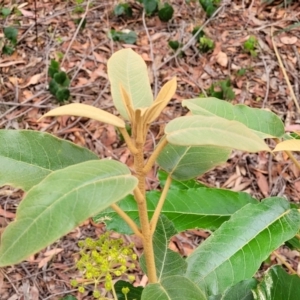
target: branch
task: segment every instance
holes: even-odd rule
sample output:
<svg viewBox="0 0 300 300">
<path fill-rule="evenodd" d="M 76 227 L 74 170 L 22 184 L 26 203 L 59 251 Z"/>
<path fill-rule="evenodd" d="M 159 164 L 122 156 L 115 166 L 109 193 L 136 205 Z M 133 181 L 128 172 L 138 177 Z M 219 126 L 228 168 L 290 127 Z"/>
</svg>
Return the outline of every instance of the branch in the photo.
<svg viewBox="0 0 300 300">
<path fill-rule="evenodd" d="M 166 138 L 166 136 L 164 136 L 161 140 L 148 160 L 146 164 L 143 169 L 143 173 L 146 174 L 150 171 L 153 166 L 154 165 L 157 158 L 163 149 L 167 144 L 168 142 Z"/>
<path fill-rule="evenodd" d="M 135 234 L 141 238 L 143 238 L 142 234 L 141 234 L 140 230 L 131 218 L 116 204 L 112 204 L 111 207 L 111 208 L 115 210 L 115 211 L 129 226 Z"/>
<path fill-rule="evenodd" d="M 153 234 L 156 228 L 156 227 L 158 220 L 160 214 L 166 198 L 168 192 L 172 181 L 170 174 L 167 178 L 166 182 L 161 195 L 158 203 L 155 209 L 154 213 L 150 222 L 151 233 Z"/>
</svg>

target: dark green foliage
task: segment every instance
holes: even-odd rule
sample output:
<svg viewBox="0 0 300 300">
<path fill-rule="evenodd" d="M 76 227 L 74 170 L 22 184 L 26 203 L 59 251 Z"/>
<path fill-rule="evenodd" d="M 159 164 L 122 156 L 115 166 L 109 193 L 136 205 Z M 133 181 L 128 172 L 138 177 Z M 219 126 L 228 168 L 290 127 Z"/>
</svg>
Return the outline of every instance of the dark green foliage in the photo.
<svg viewBox="0 0 300 300">
<path fill-rule="evenodd" d="M 172 41 L 172 40 L 168 42 L 169 47 L 175 51 L 178 50 L 179 46 L 180 48 L 180 43 L 177 41 Z"/>
<path fill-rule="evenodd" d="M 166 3 L 165 3 L 163 7 L 158 11 L 158 16 L 161 21 L 168 22 L 171 18 L 172 20 L 172 18 L 174 11 L 173 7 L 170 4 Z"/>
<path fill-rule="evenodd" d="M 110 31 L 110 36 L 113 41 L 118 41 L 123 42 L 127 44 L 133 44 L 136 42 L 137 38 L 137 35 L 134 31 L 124 32 L 117 31 L 113 29 Z"/>
<path fill-rule="evenodd" d="M 52 95 L 54 95 L 59 102 L 63 102 L 69 99 L 70 95 L 69 87 L 70 81 L 67 74 L 65 72 L 61 71 L 60 72 L 60 67 L 59 62 L 53 60 L 52 59 L 49 67 L 48 70 L 48 76 L 52 78 L 49 84 L 49 90 Z"/>
<path fill-rule="evenodd" d="M 17 41 L 18 31 L 16 28 L 12 27 L 7 27 L 3 29 L 5 39 L 4 40 L 4 44 L 1 50 L 3 54 L 12 55 L 15 50 L 15 46 L 17 45 Z"/>
<path fill-rule="evenodd" d="M 207 91 L 208 95 L 219 99 L 226 100 L 232 100 L 235 98 L 235 94 L 231 87 L 231 84 L 230 79 L 226 79 L 213 84 L 210 87 Z"/>
<path fill-rule="evenodd" d="M 81 26 L 80 27 L 81 30 L 84 30 L 86 26 L 86 20 L 85 18 L 82 22 Z M 83 18 L 78 18 L 80 19 L 74 19 L 74 23 L 77 25 L 79 25 L 82 19 Z"/>
<path fill-rule="evenodd" d="M 117 295 L 117 299 L 120 300 L 140 300 L 143 291 L 143 287 L 135 287 L 127 281 L 120 280 L 115 283 L 114 287 Z M 129 290 L 129 292 L 125 295 L 127 296 L 125 299 L 125 296 L 123 292 L 122 291 L 123 288 L 128 288 Z"/>
<path fill-rule="evenodd" d="M 199 2 L 203 9 L 206 13 L 208 17 L 211 17 L 216 10 L 217 10 L 217 6 L 215 6 L 221 2 L 218 0 L 199 0 Z"/>
<path fill-rule="evenodd" d="M 130 17 L 132 17 L 132 10 L 131 6 L 127 3 L 123 3 L 116 5 L 114 9 L 114 12 L 115 16 L 119 16 L 124 15 Z"/>
</svg>

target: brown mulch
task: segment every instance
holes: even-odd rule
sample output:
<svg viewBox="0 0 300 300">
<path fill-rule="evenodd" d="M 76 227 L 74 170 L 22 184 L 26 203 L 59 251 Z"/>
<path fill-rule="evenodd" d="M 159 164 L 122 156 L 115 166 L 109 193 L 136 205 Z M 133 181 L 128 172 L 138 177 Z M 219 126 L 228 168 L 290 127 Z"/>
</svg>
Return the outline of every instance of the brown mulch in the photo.
<svg viewBox="0 0 300 300">
<path fill-rule="evenodd" d="M 230 78 L 236 96 L 232 103 L 243 103 L 253 107 L 270 109 L 281 117 L 288 131 L 300 130 L 299 114 L 278 64 L 271 38 L 271 27 L 282 32 L 275 36 L 275 42 L 297 98 L 299 100 L 300 60 L 300 28 L 299 24 L 300 12 L 300 2 L 284 7 L 284 1 L 276 1 L 271 5 L 262 4 L 260 0 L 224 0 L 216 16 L 205 23 L 206 17 L 197 0 L 188 4 L 183 0 L 169 0 L 175 10 L 173 18 L 169 23 L 162 22 L 156 17 L 143 17 L 141 6 L 133 1 L 133 18 L 114 17 L 113 8 L 117 1 L 91 1 L 88 11 L 86 2 L 82 3 L 83 12 L 79 14 L 74 13 L 75 1 L 37 1 L 35 10 L 35 1 L 15 1 L 3 0 L 1 5 L 20 11 L 0 20 L 0 40 L 3 36 L 2 28 L 15 25 L 19 30 L 17 50 L 12 56 L 0 55 L 0 129 L 31 129 L 49 132 L 92 150 L 102 158 L 110 157 L 132 166 L 132 159 L 112 127 L 92 120 L 71 117 L 49 118 L 36 122 L 45 112 L 59 105 L 47 89 L 49 80 L 47 72 L 50 59 L 62 60 L 61 66 L 71 77 L 71 101 L 90 104 L 117 114 L 112 103 L 106 69 L 107 60 L 116 50 L 130 46 L 143 57 L 147 63 L 154 94 L 168 80 L 177 75 L 178 88 L 173 100 L 153 126 L 146 149 L 149 153 L 153 147 L 153 141 L 157 141 L 162 134 L 165 122 L 186 113 L 181 107 L 181 101 L 205 93 L 212 83 Z M 80 295 L 70 286 L 70 279 L 80 276 L 74 267 L 78 240 L 88 237 L 96 237 L 106 230 L 103 226 L 89 221 L 30 259 L 18 265 L 2 269 L 0 273 L 0 300 L 28 299 L 33 300 L 59 299 L 65 295 L 72 294 L 81 299 L 93 299 L 88 293 Z M 281 153 L 273 157 L 266 153 L 250 154 L 234 151 L 227 163 L 205 174 L 199 179 L 210 186 L 248 192 L 259 199 L 276 195 L 283 196 L 295 203 L 300 202 L 300 191 L 299 170 Z M 17 206 L 23 194 L 20 190 L 5 187 L 0 190 L 0 226 L 4 229 L 14 218 Z M 191 253 L 198 243 L 210 234 L 196 229 L 179 234 L 173 238 L 170 247 L 185 256 Z M 215 41 L 215 50 L 206 54 L 200 53 L 191 33 L 194 27 L 204 25 L 204 32 Z M 139 38 L 134 46 L 111 41 L 108 37 L 109 29 L 122 30 L 129 29 L 135 31 Z M 242 45 L 253 34 L 258 40 L 257 57 L 253 57 L 244 51 Z M 282 248 L 281 253 L 297 271 L 299 255 L 297 251 L 289 252 Z M 184 55 L 175 54 L 168 46 L 168 40 L 177 40 L 185 47 Z M 85 16 L 87 23 L 84 30 L 78 30 L 73 20 Z M 154 171 L 148 178 L 148 188 L 156 188 L 158 184 Z M 146 281 L 140 270 L 136 270 L 136 285 L 145 285 Z M 123 237 L 135 243 L 137 254 L 142 252 L 140 240 L 131 237 Z M 246 69 L 246 74 L 240 77 L 237 70 Z"/>
</svg>

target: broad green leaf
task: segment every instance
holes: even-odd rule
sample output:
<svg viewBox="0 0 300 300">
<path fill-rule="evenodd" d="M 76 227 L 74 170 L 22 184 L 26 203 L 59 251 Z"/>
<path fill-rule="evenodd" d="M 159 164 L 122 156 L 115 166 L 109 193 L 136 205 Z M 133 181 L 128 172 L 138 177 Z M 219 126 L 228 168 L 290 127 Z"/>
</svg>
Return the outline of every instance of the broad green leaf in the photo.
<svg viewBox="0 0 300 300">
<path fill-rule="evenodd" d="M 182 105 L 190 110 L 194 115 L 209 116 L 218 116 L 229 120 L 233 120 L 238 121 L 242 123 L 251 129 L 258 135 L 262 138 L 271 138 L 275 137 L 280 138 L 285 132 L 283 123 L 277 115 L 270 111 L 265 110 L 256 108 L 252 108 L 245 105 L 234 105 L 228 102 L 224 101 L 214 98 L 196 98 L 189 100 L 184 100 Z"/>
<path fill-rule="evenodd" d="M 118 280 L 114 285 L 117 297 L 118 300 L 140 300 L 143 291 L 143 287 L 140 286 L 136 287 L 135 287 L 130 283 L 126 281 L 120 280 Z M 125 287 L 129 288 L 129 293 L 125 296 L 122 292 L 122 288 L 123 288 Z"/>
<path fill-rule="evenodd" d="M 300 213 L 295 209 L 291 209 L 289 204 L 285 199 L 275 197 L 266 199 L 262 202 L 257 204 L 248 204 L 232 215 L 229 221 L 224 223 L 187 258 L 188 266 L 186 276 L 209 295 L 215 295 L 223 293 L 226 289 L 242 280 L 251 278 L 259 268 L 261 264 L 269 255 L 273 251 L 286 241 L 294 236 L 299 229 L 300 223 Z"/>
<path fill-rule="evenodd" d="M 298 237 L 293 237 L 293 238 L 285 242 L 285 245 L 291 249 L 293 250 L 297 250 L 299 253 L 300 249 L 300 241 Z"/>
<path fill-rule="evenodd" d="M 152 284 L 148 284 L 143 291 L 141 300 L 184 300 L 182 299 L 191 300 L 206 300 L 205 295 L 202 290 L 197 287 L 193 282 L 182 276 L 176 275 L 175 276 L 165 277 L 160 283 Z"/>
<path fill-rule="evenodd" d="M 169 190 L 163 207 L 162 212 L 170 221 L 172 221 L 176 231 L 182 231 L 187 229 L 200 228 L 212 230 L 216 230 L 222 223 L 226 221 L 237 211 L 249 203 L 258 204 L 259 202 L 246 193 L 240 192 L 235 192 L 221 189 L 203 188 L 194 188 L 196 189 L 181 190 L 175 189 Z M 97 222 L 100 220 L 105 221 L 108 229 L 128 234 L 132 233 L 124 221 L 112 209 L 108 208 L 96 217 Z M 119 202 L 119 206 L 132 218 L 136 221 L 138 220 L 138 213 L 136 203 L 133 197 L 129 195 L 126 198 Z M 156 191 L 147 192 L 147 202 L 149 217 L 151 217 L 159 200 L 161 193 Z"/>
<path fill-rule="evenodd" d="M 271 267 L 265 275 L 262 282 L 258 286 L 256 290 L 254 290 L 254 299 L 261 300 L 270 300 L 268 299 L 277 300 L 298 300 L 300 295 L 300 280 L 299 276 L 295 275 L 290 275 L 285 272 L 280 266 Z"/>
<path fill-rule="evenodd" d="M 224 293 L 223 295 L 213 296 L 209 297 L 209 300 L 254 300 L 253 294 L 252 291 L 257 285 L 257 280 L 253 278 L 250 279 L 241 281 L 233 286 L 229 287 Z"/>
<path fill-rule="evenodd" d="M 162 151 L 157 159 L 157 162 L 160 167 L 172 176 L 172 179 L 179 180 L 179 181 L 191 179 L 203 174 L 214 167 L 223 163 L 226 162 L 231 152 L 231 149 L 218 147 L 214 146 L 180 146 L 168 144 Z"/>
<path fill-rule="evenodd" d="M 134 109 L 141 108 L 145 108 L 151 106 L 153 99 L 151 88 L 148 76 L 147 66 L 142 57 L 129 48 L 127 49 L 120 50 L 113 54 L 108 61 L 108 74 L 111 85 L 111 89 L 114 105 L 125 119 L 128 119 L 127 112 L 122 100 L 120 86 L 123 86 L 131 99 Z"/>
<path fill-rule="evenodd" d="M 47 133 L 25 130 L 0 130 L 0 186 L 7 185 L 20 188 L 27 191 L 33 186 L 39 183 L 45 177 L 53 171 L 65 168 L 65 167 L 89 160 L 97 160 L 97 155 L 88 150 L 65 140 L 60 139 Z"/>
<path fill-rule="evenodd" d="M 171 237 L 177 234 L 177 232 L 174 226 L 170 220 L 166 216 L 162 215 L 159 218 L 155 232 L 153 236 L 153 243 L 156 269 L 158 282 L 161 282 L 162 279 L 173 275 L 182 275 L 185 273 L 187 265 L 185 260 L 181 256 L 180 254 L 173 251 L 168 248 Z M 144 254 L 140 257 L 140 264 L 143 271 L 147 274 L 146 264 Z"/>
<path fill-rule="evenodd" d="M 52 243 L 73 229 L 89 217 L 93 216 L 124 197 L 133 190 L 137 183 L 137 179 L 130 174 L 130 170 L 124 165 L 118 162 L 109 160 L 101 160 L 96 161 L 88 161 L 64 168 L 53 172 L 37 185 L 30 189 L 20 204 L 18 208 L 15 221 L 9 224 L 2 235 L 0 249 L 0 267 L 18 263 Z"/>
<path fill-rule="evenodd" d="M 61 106 L 50 111 L 43 115 L 39 120 L 45 117 L 52 116 L 57 116 L 70 115 L 89 118 L 115 126 L 121 128 L 125 128 L 125 123 L 123 120 L 116 116 L 103 110 L 97 108 L 89 105 L 78 103 L 74 103 L 62 106 Z"/>
<path fill-rule="evenodd" d="M 197 188 L 208 187 L 204 184 L 194 179 L 189 179 L 191 180 L 183 181 L 172 180 L 170 187 L 170 189 L 181 190 L 183 190 Z M 160 183 L 160 187 L 163 188 L 167 179 L 168 175 L 169 174 L 162 170 L 159 170 L 158 173 L 158 178 Z"/>
<path fill-rule="evenodd" d="M 236 121 L 231 121 L 218 117 L 196 116 L 183 116 L 185 117 L 180 117 L 173 120 L 168 123 L 165 129 L 165 134 L 166 132 L 168 142 L 175 145 L 186 146 L 200 146 L 209 145 L 223 147 L 251 152 L 270 151 L 269 147 L 264 142 L 261 138 L 260 138 L 247 127 L 241 123 Z"/>
<path fill-rule="evenodd" d="M 298 139 L 289 139 L 291 140 L 286 140 L 282 142 L 278 143 L 273 151 L 273 152 L 278 151 L 300 151 L 300 140 Z"/>
</svg>

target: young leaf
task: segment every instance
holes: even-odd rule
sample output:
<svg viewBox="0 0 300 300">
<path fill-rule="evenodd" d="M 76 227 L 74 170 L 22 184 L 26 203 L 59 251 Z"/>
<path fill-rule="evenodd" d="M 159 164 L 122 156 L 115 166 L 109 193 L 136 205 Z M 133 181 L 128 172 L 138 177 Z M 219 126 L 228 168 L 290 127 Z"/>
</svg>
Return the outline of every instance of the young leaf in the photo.
<svg viewBox="0 0 300 300">
<path fill-rule="evenodd" d="M 145 113 L 145 117 L 144 117 L 146 124 L 150 124 L 160 115 L 162 111 L 167 105 L 175 93 L 177 86 L 176 77 L 174 77 L 166 83 L 161 89 L 155 100 Z"/>
<path fill-rule="evenodd" d="M 69 84 L 69 80 L 66 73 L 62 71 L 61 72 L 55 73 L 53 78 L 56 82 L 57 83 L 60 85 L 64 86 L 68 86 Z"/>
<path fill-rule="evenodd" d="M 280 151 L 300 151 L 300 140 L 298 139 L 293 139 L 289 140 L 286 140 L 279 143 L 278 143 L 273 151 L 273 152 Z"/>
<path fill-rule="evenodd" d="M 298 231 L 300 224 L 300 213 L 295 209 L 291 209 L 289 203 L 283 198 L 274 197 L 266 199 L 262 202 L 257 204 L 248 204 L 232 215 L 229 221 L 224 223 L 187 258 L 188 266 L 186 276 L 198 286 L 206 291 L 208 295 L 216 295 L 222 293 L 229 287 L 243 280 L 251 278 L 259 268 L 262 262 L 276 249 L 283 243 L 294 236 Z"/>
<path fill-rule="evenodd" d="M 173 7 L 168 3 L 165 3 L 163 7 L 158 11 L 158 16 L 161 21 L 167 22 L 171 19 L 172 19 L 174 11 Z"/>
<path fill-rule="evenodd" d="M 184 100 L 182 103 L 183 106 L 188 108 L 194 115 L 207 116 L 218 116 L 224 118 L 228 120 L 233 120 L 238 121 L 253 130 L 256 134 L 262 138 L 275 138 L 273 137 L 281 138 L 285 131 L 283 123 L 279 117 L 273 113 L 269 111 L 255 108 L 251 108 L 245 105 L 233 105 L 230 103 L 214 98 L 196 98 L 189 100 Z"/>
<path fill-rule="evenodd" d="M 255 299 L 263 299 L 282 300 L 280 299 L 289 300 L 296 300 L 300 294 L 300 280 L 299 276 L 295 275 L 289 275 L 283 270 L 281 266 L 272 266 L 265 275 L 262 282 L 258 286 L 256 290 L 254 290 Z"/>
<path fill-rule="evenodd" d="M 117 5 L 116 5 L 114 9 L 114 12 L 115 16 L 119 16 L 124 14 L 125 15 L 129 17 L 132 17 L 132 10 L 131 6 L 127 3 L 121 3 Z"/>
<path fill-rule="evenodd" d="M 48 112 L 41 117 L 38 121 L 45 117 L 51 116 L 55 116 L 72 115 L 76 116 L 89 118 L 115 126 L 121 128 L 125 128 L 125 122 L 121 119 L 114 115 L 105 111 L 89 105 L 78 103 L 73 103 L 71 104 L 62 106 L 54 109 Z"/>
<path fill-rule="evenodd" d="M 59 62 L 55 61 L 56 60 L 51 60 L 50 65 L 48 69 L 48 75 L 52 78 L 53 78 L 55 74 L 59 72 L 60 66 Z"/>
<path fill-rule="evenodd" d="M 173 179 L 182 181 L 194 178 L 203 174 L 214 167 L 223 163 L 226 162 L 231 152 L 231 149 L 212 146 L 180 146 L 168 144 L 162 151 L 157 159 L 157 162 L 160 167 L 171 175 Z"/>
<path fill-rule="evenodd" d="M 98 160 L 97 155 L 87 149 L 78 146 L 68 141 L 60 139 L 47 133 L 43 132 L 24 130 L 0 130 L 0 166 L 0 186 L 7 185 L 20 188 L 27 191 L 32 187 L 37 184 L 53 171 L 65 168 L 65 167 L 90 160 Z"/>
<path fill-rule="evenodd" d="M 4 45 L 2 49 L 2 53 L 8 55 L 12 55 L 14 53 L 15 49 L 12 47 L 8 45 Z"/>
<path fill-rule="evenodd" d="M 240 150 L 251 152 L 270 151 L 268 147 L 261 138 L 260 138 L 247 127 L 241 123 L 236 121 L 231 121 L 218 117 L 194 116 L 183 116 L 175 119 L 169 122 L 165 128 L 165 134 L 166 132 L 168 142 L 175 145 L 188 146 L 197 146 L 212 145 L 221 147 L 234 148 Z"/>
<path fill-rule="evenodd" d="M 144 8 L 145 10 L 147 15 L 150 15 L 156 11 L 158 4 L 158 0 L 141 0 L 142 4 L 143 2 Z"/>
<path fill-rule="evenodd" d="M 158 282 L 161 282 L 162 279 L 173 275 L 182 275 L 185 273 L 187 265 L 185 261 L 180 254 L 173 251 L 168 248 L 171 237 L 177 234 L 177 232 L 174 226 L 170 220 L 166 216 L 162 215 L 159 218 L 155 232 L 153 236 L 153 243 L 156 269 Z M 143 253 L 140 259 L 140 264 L 145 274 L 147 274 L 146 263 L 145 258 Z"/>
<path fill-rule="evenodd" d="M 176 300 L 180 299 L 197 300 L 207 300 L 203 291 L 197 287 L 194 283 L 185 277 L 177 275 L 173 276 L 167 277 L 161 280 L 161 282 L 154 284 L 148 284 L 143 291 L 141 300 Z"/>
<path fill-rule="evenodd" d="M 134 109 L 141 108 L 145 108 L 151 106 L 153 99 L 152 92 L 148 76 L 147 66 L 141 56 L 136 53 L 132 49 L 124 49 L 114 53 L 108 61 L 108 75 L 111 85 L 111 89 L 114 105 L 125 119 L 129 119 L 121 97 L 120 84 L 125 89 L 131 99 Z"/>
<path fill-rule="evenodd" d="M 8 225 L 2 235 L 0 249 L 0 267 L 18 263 L 52 243 L 73 229 L 85 220 L 105 209 L 110 205 L 118 201 L 124 197 L 134 189 L 137 183 L 137 179 L 131 175 L 130 170 L 124 165 L 116 161 L 108 160 L 97 160 L 80 163 L 60 170 L 54 171 L 38 184 L 30 189 L 20 204 L 17 211 L 16 220 Z"/>
<path fill-rule="evenodd" d="M 118 280 L 114 285 L 117 297 L 118 300 L 140 300 L 143 291 L 143 287 L 140 286 L 136 287 L 135 287 L 130 283 L 126 281 L 120 280 Z M 124 287 L 129 289 L 128 295 L 127 293 L 126 295 L 126 299 L 122 290 Z"/>
<path fill-rule="evenodd" d="M 221 226 L 226 221 L 237 211 L 249 203 L 255 204 L 259 203 L 256 199 L 252 198 L 249 194 L 241 192 L 235 192 L 221 189 L 201 188 L 193 188 L 185 190 L 179 190 L 177 189 L 169 190 L 163 207 L 162 212 L 173 224 L 177 232 L 189 229 L 199 228 L 211 230 L 215 230 Z M 132 232 L 123 220 L 117 214 L 113 209 L 109 208 L 94 218 L 98 221 L 104 220 L 108 229 L 127 234 L 132 234 Z M 138 215 L 137 206 L 133 196 L 130 195 L 119 202 L 119 205 L 133 220 L 138 221 Z M 147 205 L 150 218 L 152 216 L 159 199 L 161 193 L 157 191 L 147 192 Z"/>
</svg>

